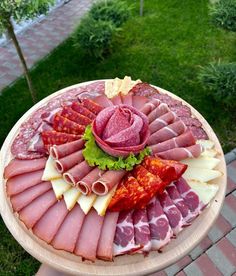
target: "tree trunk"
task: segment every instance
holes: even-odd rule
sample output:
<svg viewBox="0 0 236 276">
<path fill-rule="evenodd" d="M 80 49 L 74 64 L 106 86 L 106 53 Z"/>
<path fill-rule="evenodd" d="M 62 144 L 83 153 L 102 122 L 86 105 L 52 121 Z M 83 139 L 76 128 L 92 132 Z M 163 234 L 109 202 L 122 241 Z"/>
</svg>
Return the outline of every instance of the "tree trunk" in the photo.
<svg viewBox="0 0 236 276">
<path fill-rule="evenodd" d="M 145 0 L 140 0 L 140 16 L 143 16 L 143 3 L 144 5 L 143 1 Z"/>
<path fill-rule="evenodd" d="M 7 31 L 14 44 L 15 47 L 18 55 L 20 59 L 24 72 L 25 77 L 27 81 L 28 86 L 30 91 L 33 103 L 35 103 L 37 102 L 36 98 L 36 94 L 32 84 L 32 82 L 26 62 L 20 46 L 14 31 L 14 28 L 10 19 L 10 17 L 7 23 Z"/>
</svg>

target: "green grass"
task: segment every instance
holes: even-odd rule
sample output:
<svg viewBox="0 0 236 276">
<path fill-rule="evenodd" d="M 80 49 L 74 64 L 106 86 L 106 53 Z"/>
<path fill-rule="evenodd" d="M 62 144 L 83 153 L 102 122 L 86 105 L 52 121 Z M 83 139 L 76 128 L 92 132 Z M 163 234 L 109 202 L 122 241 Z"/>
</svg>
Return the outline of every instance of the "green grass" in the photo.
<svg viewBox="0 0 236 276">
<path fill-rule="evenodd" d="M 104 60 L 99 62 L 82 54 L 79 50 L 73 48 L 71 39 L 67 40 L 52 53 L 48 58 L 41 62 L 32 72 L 32 76 L 39 100 L 63 87 L 84 81 L 95 79 L 122 77 L 126 75 L 131 75 L 133 79 L 141 78 L 141 79 L 169 90 L 182 97 L 199 110 L 212 126 L 219 138 L 226 152 L 236 146 L 236 125 L 231 122 L 235 122 L 235 113 L 225 110 L 221 104 L 216 104 L 211 98 L 206 96 L 197 78 L 200 67 L 212 62 L 220 60 L 225 62 L 236 61 L 236 35 L 217 29 L 211 25 L 208 13 L 208 0 L 153 0 L 145 1 L 144 12 L 144 17 L 138 17 L 138 0 L 135 0 L 134 16 L 125 24 L 122 32 L 114 39 L 112 54 Z M 0 143 L 2 143 L 7 134 L 17 120 L 32 104 L 25 81 L 20 79 L 11 88 L 7 88 L 0 97 Z M 5 246 L 1 247 L 0 254 L 1 269 L 8 274 L 20 275 L 23 270 L 25 274 L 34 272 L 37 265 L 34 261 L 30 262 L 23 250 L 21 251 L 6 232 L 5 228 L 1 225 L 1 233 L 6 241 L 9 240 L 9 247 L 5 241 Z M 134 0 L 127 0 L 130 4 L 134 4 Z"/>
</svg>

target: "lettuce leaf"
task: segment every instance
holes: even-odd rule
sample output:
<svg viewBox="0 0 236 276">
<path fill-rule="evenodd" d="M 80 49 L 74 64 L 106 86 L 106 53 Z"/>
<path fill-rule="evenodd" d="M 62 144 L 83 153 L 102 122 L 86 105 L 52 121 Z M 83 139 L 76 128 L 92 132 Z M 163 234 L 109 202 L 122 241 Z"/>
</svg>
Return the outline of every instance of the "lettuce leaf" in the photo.
<svg viewBox="0 0 236 276">
<path fill-rule="evenodd" d="M 97 166 L 102 170 L 117 170 L 124 169 L 128 171 L 132 170 L 134 166 L 141 163 L 145 156 L 150 155 L 151 151 L 150 148 L 147 147 L 140 152 L 139 154 L 135 155 L 132 152 L 128 157 L 124 158 L 120 157 L 115 157 L 111 156 L 105 152 L 97 145 L 94 137 L 92 133 L 92 129 L 90 125 L 86 127 L 86 129 L 83 138 L 86 142 L 85 143 L 85 148 L 83 151 L 83 156 L 90 166 Z"/>
</svg>

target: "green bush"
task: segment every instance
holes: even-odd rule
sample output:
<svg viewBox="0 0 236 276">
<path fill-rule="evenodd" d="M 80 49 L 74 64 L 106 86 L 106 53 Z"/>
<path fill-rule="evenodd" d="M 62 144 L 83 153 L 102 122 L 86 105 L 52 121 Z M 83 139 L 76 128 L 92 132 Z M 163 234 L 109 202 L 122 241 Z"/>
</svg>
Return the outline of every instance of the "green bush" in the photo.
<svg viewBox="0 0 236 276">
<path fill-rule="evenodd" d="M 79 25 L 75 31 L 73 36 L 74 44 L 75 46 L 80 47 L 86 52 L 90 55 L 99 58 L 103 58 L 104 54 L 108 53 L 110 51 L 112 39 L 113 34 L 116 28 L 109 20 L 108 22 L 99 20 L 98 21 L 94 19 L 90 16 L 85 16 L 81 21 Z"/>
<path fill-rule="evenodd" d="M 210 12 L 212 19 L 213 24 L 217 26 L 218 27 L 228 30 L 236 32 L 236 0 L 219 0 L 219 1 L 215 3 L 210 6 Z"/>
<path fill-rule="evenodd" d="M 91 16 L 96 20 L 110 21 L 114 23 L 114 25 L 118 27 L 122 25 L 130 16 L 131 12 L 131 8 L 127 6 L 128 5 L 124 2 L 119 0 L 103 0 L 98 2 L 93 5 L 90 11 Z"/>
<path fill-rule="evenodd" d="M 201 69 L 199 76 L 199 78 L 205 89 L 207 94 L 213 97 L 215 101 L 220 102 L 228 108 L 236 108 L 236 63 L 227 63 L 225 64 L 211 64 Z"/>
</svg>

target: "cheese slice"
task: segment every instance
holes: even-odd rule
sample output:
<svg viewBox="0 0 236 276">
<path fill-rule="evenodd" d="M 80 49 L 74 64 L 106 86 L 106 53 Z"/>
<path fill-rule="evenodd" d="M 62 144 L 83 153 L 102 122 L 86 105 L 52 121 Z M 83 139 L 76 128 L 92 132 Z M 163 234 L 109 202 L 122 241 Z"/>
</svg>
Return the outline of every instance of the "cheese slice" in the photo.
<svg viewBox="0 0 236 276">
<path fill-rule="evenodd" d="M 208 204 L 215 196 L 218 190 L 219 190 L 219 186 L 215 184 L 208 184 L 204 182 L 194 181 L 187 181 L 189 185 L 197 194 L 201 200 L 204 204 Z"/>
<path fill-rule="evenodd" d="M 104 216 L 106 212 L 106 210 L 116 190 L 117 186 L 118 185 L 114 186 L 112 190 L 107 194 L 103 196 L 98 196 L 96 199 L 96 200 L 93 205 L 94 208 L 100 216 Z"/>
<path fill-rule="evenodd" d="M 97 197 L 95 194 L 92 194 L 88 196 L 86 196 L 82 194 L 81 195 L 78 199 L 77 201 L 84 213 L 87 214 L 92 207 Z"/>
<path fill-rule="evenodd" d="M 115 78 L 113 84 L 113 95 L 115 96 L 119 94 L 121 85 L 122 85 L 122 80 L 118 78 Z"/>
<path fill-rule="evenodd" d="M 131 83 L 131 77 L 127 76 L 126 75 L 122 81 L 119 91 L 124 95 L 127 95 L 129 91 L 132 84 Z"/>
<path fill-rule="evenodd" d="M 220 162 L 220 160 L 216 158 L 209 157 L 203 156 L 201 156 L 197 158 L 186 159 L 181 161 L 182 163 L 186 164 L 191 167 L 202 168 L 210 169 L 214 169 Z"/>
<path fill-rule="evenodd" d="M 81 193 L 78 189 L 73 187 L 68 190 L 63 194 L 66 205 L 68 210 L 71 210 L 73 208 L 77 201 Z"/>
<path fill-rule="evenodd" d="M 63 193 L 64 193 L 71 188 L 71 185 L 67 183 L 61 178 L 62 179 L 57 179 L 51 180 L 52 187 L 57 199 L 60 199 L 62 197 Z"/>
<path fill-rule="evenodd" d="M 203 168 L 198 168 L 188 167 L 188 168 L 183 175 L 184 178 L 188 180 L 195 180 L 203 182 L 207 182 L 212 180 L 218 177 L 222 176 L 222 174 L 220 171 L 216 170 L 207 169 Z"/>
<path fill-rule="evenodd" d="M 113 96 L 113 80 L 108 80 L 106 81 L 105 82 L 105 94 L 108 98 L 112 98 Z"/>
<path fill-rule="evenodd" d="M 54 159 L 50 156 L 49 156 L 47 161 L 46 164 L 43 174 L 42 179 L 44 181 L 48 181 L 56 179 L 62 178 L 62 175 L 56 170 L 55 163 Z"/>
<path fill-rule="evenodd" d="M 200 156 L 205 157 L 205 156 L 208 157 L 216 157 L 218 153 L 215 149 L 207 149 L 203 151 Z"/>
<path fill-rule="evenodd" d="M 201 140 L 197 140 L 196 143 L 201 145 L 203 148 L 204 149 L 213 149 L 214 145 L 214 142 L 210 140 L 206 140 L 200 139 Z"/>
</svg>

